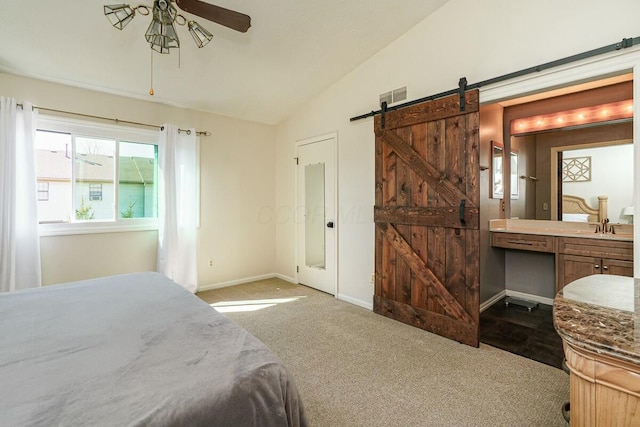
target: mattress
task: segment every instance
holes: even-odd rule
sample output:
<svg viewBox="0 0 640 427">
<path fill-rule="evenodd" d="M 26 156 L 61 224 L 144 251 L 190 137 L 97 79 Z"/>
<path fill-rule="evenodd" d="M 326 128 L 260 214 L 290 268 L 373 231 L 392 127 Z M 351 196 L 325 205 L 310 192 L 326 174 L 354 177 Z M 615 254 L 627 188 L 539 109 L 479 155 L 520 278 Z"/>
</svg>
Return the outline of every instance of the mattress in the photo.
<svg viewBox="0 0 640 427">
<path fill-rule="evenodd" d="M 292 377 L 277 356 L 255 337 L 201 300 L 158 273 L 139 273 L 84 281 L 0 294 L 0 425 L 76 425 L 135 426 L 139 425 L 240 426 L 303 426 L 307 424 L 302 403 Z"/>
</svg>

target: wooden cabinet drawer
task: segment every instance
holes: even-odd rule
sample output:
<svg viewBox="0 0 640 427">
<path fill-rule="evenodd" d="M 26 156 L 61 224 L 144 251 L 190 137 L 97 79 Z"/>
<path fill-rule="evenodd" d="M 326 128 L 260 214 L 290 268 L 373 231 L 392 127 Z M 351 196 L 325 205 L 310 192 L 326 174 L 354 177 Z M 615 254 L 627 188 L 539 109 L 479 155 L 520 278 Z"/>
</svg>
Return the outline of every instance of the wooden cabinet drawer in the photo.
<svg viewBox="0 0 640 427">
<path fill-rule="evenodd" d="M 530 251 L 553 253 L 555 252 L 554 243 L 555 238 L 552 236 L 514 233 L 492 232 L 492 246 L 510 249 L 516 249 Z"/>
<path fill-rule="evenodd" d="M 604 240 L 580 238 L 575 238 L 559 237 L 557 244 L 558 253 L 565 254 L 585 256 L 605 258 L 627 261 L 633 261 L 633 242 L 629 241 Z"/>
<path fill-rule="evenodd" d="M 633 261 L 625 261 L 610 259 L 602 259 L 602 274 L 610 274 L 622 276 L 633 277 Z"/>
</svg>

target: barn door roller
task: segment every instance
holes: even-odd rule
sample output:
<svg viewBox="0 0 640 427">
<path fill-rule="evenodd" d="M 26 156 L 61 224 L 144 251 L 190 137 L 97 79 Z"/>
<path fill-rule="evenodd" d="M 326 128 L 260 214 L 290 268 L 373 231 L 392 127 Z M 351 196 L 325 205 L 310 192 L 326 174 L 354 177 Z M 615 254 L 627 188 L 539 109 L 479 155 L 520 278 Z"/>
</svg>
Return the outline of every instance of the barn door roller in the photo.
<svg viewBox="0 0 640 427">
<path fill-rule="evenodd" d="M 387 108 L 387 103 L 385 100 L 381 105 L 381 122 L 380 120 L 381 129 L 384 129 L 385 127 L 385 123 Z"/>
<path fill-rule="evenodd" d="M 465 94 L 467 86 L 467 81 L 466 77 L 462 77 L 459 81 L 459 85 L 458 92 L 460 99 L 460 112 L 465 111 Z"/>
</svg>

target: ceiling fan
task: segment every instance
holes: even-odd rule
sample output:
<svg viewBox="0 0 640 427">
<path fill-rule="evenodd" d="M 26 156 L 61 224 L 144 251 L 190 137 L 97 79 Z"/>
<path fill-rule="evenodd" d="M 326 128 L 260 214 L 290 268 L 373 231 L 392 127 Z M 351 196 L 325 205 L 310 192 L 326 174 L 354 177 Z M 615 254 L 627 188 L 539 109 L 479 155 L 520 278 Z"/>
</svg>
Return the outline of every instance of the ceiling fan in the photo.
<svg viewBox="0 0 640 427">
<path fill-rule="evenodd" d="M 247 31 L 251 25 L 251 19 L 248 15 L 231 10 L 218 6 L 197 0 L 175 0 L 177 5 L 181 10 L 201 17 L 208 20 L 243 33 Z"/>
<path fill-rule="evenodd" d="M 240 32 L 245 32 L 251 27 L 251 19 L 248 15 L 198 0 L 154 0 L 152 9 L 145 5 L 140 5 L 133 7 L 127 4 L 104 5 L 104 13 L 114 27 L 121 30 L 135 17 L 136 12 L 144 16 L 152 14 L 152 21 L 145 34 L 145 38 L 150 44 L 152 49 L 162 53 L 169 53 L 171 48 L 180 48 L 180 43 L 175 28 L 176 24 L 180 26 L 188 25 L 188 29 L 199 48 L 211 42 L 212 34 L 199 24 L 192 20 L 188 21 L 183 15 L 179 14 L 175 6 L 184 11 Z"/>
<path fill-rule="evenodd" d="M 143 16 L 152 15 L 152 20 L 145 33 L 145 37 L 152 50 L 164 54 L 168 54 L 172 48 L 179 48 L 181 44 L 174 25 L 182 26 L 187 25 L 188 30 L 197 46 L 201 49 L 212 40 L 213 36 L 209 31 L 193 20 L 188 21 L 183 15 L 179 14 L 175 6 L 186 12 L 199 16 L 210 21 L 240 32 L 245 32 L 251 27 L 251 18 L 247 15 L 198 0 L 154 0 L 152 8 L 144 5 L 140 5 L 133 7 L 127 4 L 104 5 L 104 13 L 114 27 L 121 30 L 135 17 L 136 12 Z M 151 59 L 151 87 L 149 94 L 154 96 L 153 83 L 153 53 Z"/>
</svg>

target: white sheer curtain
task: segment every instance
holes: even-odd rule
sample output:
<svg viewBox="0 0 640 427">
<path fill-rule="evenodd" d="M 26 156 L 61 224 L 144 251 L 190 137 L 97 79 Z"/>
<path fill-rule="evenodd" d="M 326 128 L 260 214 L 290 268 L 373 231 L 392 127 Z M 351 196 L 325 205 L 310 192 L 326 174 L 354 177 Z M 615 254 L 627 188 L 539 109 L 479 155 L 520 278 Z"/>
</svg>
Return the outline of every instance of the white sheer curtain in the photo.
<svg viewBox="0 0 640 427">
<path fill-rule="evenodd" d="M 191 129 L 190 135 L 185 132 L 179 132 L 176 125 L 164 125 L 160 133 L 159 154 L 159 220 L 158 271 L 181 285 L 191 292 L 197 292 L 196 224 L 197 212 L 199 208 L 197 202 L 197 175 L 196 136 L 195 129 Z"/>
<path fill-rule="evenodd" d="M 40 247 L 38 229 L 34 151 L 34 143 L 36 114 L 31 103 L 24 101 L 22 110 L 18 107 L 15 99 L 0 97 L 0 291 L 4 292 L 33 287 L 41 286 Z"/>
</svg>

